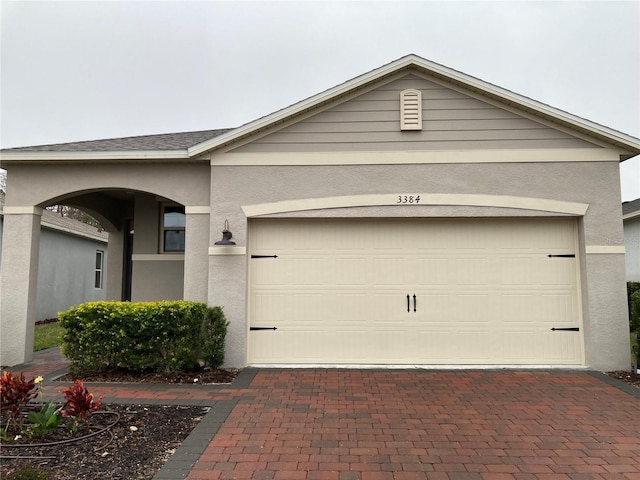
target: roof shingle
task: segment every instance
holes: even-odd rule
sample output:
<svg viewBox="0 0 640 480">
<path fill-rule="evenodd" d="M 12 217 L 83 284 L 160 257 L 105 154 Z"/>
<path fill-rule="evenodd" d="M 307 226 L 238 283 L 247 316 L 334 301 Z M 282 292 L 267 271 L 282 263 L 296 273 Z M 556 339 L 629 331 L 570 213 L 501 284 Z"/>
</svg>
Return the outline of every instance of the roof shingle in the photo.
<svg viewBox="0 0 640 480">
<path fill-rule="evenodd" d="M 636 211 L 640 211 L 640 198 L 634 200 L 625 202 L 622 203 L 622 211 L 623 215 L 629 214 Z"/>
<path fill-rule="evenodd" d="M 128 151 L 162 151 L 183 150 L 226 133 L 233 129 L 217 129 L 189 132 L 160 134 L 86 141 L 56 144 L 10 148 L 1 150 L 5 152 L 97 152 Z"/>
</svg>

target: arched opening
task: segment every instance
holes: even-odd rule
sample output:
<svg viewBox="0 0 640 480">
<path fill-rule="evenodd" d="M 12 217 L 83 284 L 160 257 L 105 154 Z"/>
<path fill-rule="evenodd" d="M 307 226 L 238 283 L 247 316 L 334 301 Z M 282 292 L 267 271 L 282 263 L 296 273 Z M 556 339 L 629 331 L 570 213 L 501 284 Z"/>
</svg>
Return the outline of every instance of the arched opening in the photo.
<svg viewBox="0 0 640 480">
<path fill-rule="evenodd" d="M 87 242 L 81 247 L 77 244 L 75 252 L 61 253 L 62 259 L 49 259 L 48 246 L 41 242 L 50 240 L 41 234 L 40 262 L 45 268 L 38 273 L 38 290 L 46 293 L 66 291 L 66 298 L 81 298 L 85 301 L 101 299 L 143 301 L 177 299 L 183 298 L 184 268 L 184 242 L 186 226 L 184 206 L 170 199 L 147 192 L 125 189 L 99 189 L 87 191 L 73 192 L 52 198 L 38 205 L 44 209 L 42 220 L 43 226 L 52 215 L 46 208 L 52 205 L 64 206 L 88 214 L 99 222 L 100 228 L 94 227 L 97 235 L 100 231 L 107 232 L 108 242 L 103 250 L 95 248 L 91 265 L 87 264 L 89 254 Z M 54 284 L 43 285 L 47 278 L 68 278 L 65 289 Z M 62 275 L 50 276 L 51 267 L 55 262 Z M 79 230 L 87 230 L 86 226 L 79 226 Z M 74 285 L 72 294 L 70 284 Z"/>
</svg>

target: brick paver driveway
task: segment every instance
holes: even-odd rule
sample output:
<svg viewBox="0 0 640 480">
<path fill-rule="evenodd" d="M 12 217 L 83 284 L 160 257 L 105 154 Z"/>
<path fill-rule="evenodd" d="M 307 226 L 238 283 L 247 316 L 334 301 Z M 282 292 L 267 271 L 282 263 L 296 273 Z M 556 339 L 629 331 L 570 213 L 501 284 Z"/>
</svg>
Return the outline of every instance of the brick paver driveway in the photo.
<svg viewBox="0 0 640 480">
<path fill-rule="evenodd" d="M 640 390 L 591 371 L 499 371 L 359 370 L 319 369 L 265 370 L 245 369 L 232 385 L 91 384 L 89 388 L 96 395 L 105 395 L 104 402 L 208 405 L 212 409 L 154 478 L 158 480 L 197 479 L 310 479 L 361 480 L 445 479 L 500 480 L 505 479 L 640 480 Z M 54 349 L 38 353 L 33 362 L 17 367 L 16 371 L 49 377 L 69 363 Z M 48 397 L 60 399 L 60 386 L 50 381 L 45 389 Z M 628 393 L 607 383 L 624 387 Z"/>
<path fill-rule="evenodd" d="M 334 479 L 338 480 L 463 479 L 640 479 L 640 400 L 585 372 L 510 371 L 342 370 L 259 370 L 250 386 L 237 396 L 237 402 L 191 470 L 188 479 L 248 478 L 261 479 Z"/>
</svg>

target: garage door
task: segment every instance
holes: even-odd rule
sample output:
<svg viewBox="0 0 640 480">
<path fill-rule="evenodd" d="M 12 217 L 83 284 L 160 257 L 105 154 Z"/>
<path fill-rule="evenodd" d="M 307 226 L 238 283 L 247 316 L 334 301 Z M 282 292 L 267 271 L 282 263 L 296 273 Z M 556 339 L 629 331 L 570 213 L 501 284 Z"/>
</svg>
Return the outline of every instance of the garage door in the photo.
<svg viewBox="0 0 640 480">
<path fill-rule="evenodd" d="M 250 222 L 249 308 L 248 357 L 249 364 L 476 364 L 495 365 L 516 364 L 562 365 L 583 363 L 581 320 L 577 285 L 576 226 L 575 219 L 400 219 L 392 220 L 262 220 Z"/>
</svg>

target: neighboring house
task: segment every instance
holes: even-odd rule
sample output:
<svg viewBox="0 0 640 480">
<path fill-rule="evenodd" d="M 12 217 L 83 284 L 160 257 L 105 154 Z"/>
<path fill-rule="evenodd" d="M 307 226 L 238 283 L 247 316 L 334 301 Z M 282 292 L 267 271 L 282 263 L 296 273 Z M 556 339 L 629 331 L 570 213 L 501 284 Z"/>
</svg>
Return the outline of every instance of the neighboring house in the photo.
<svg viewBox="0 0 640 480">
<path fill-rule="evenodd" d="M 640 282 L 640 198 L 622 204 L 622 208 L 624 231 L 625 254 L 626 260 L 626 275 L 627 281 L 631 281 Z"/>
<path fill-rule="evenodd" d="M 67 310 L 70 306 L 89 301 L 102 300 L 106 297 L 105 281 L 108 233 L 100 231 L 96 228 L 69 218 L 64 218 L 53 212 L 44 210 L 42 214 L 38 263 L 35 321 L 57 318 L 58 312 Z M 0 238 L 2 239 L 4 194 L 0 191 Z M 0 240 L 0 252 L 3 244 Z"/>
<path fill-rule="evenodd" d="M 629 357 L 622 216 L 620 208 L 619 162 L 640 154 L 640 140 L 423 59 L 412 54 L 239 128 L 6 149 L 0 154 L 11 180 L 5 213 L 2 283 L 2 364 L 26 360 L 35 285 L 31 269 L 42 207 L 58 202 L 83 208 L 100 220 L 110 234 L 107 291 L 109 299 L 155 300 L 183 298 L 223 306 L 230 323 L 226 353 L 227 365 L 520 365 L 589 367 L 603 370 L 628 369 Z"/>
</svg>

